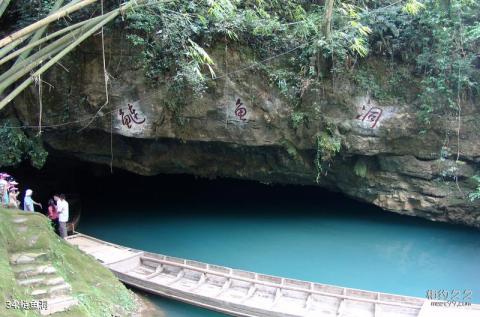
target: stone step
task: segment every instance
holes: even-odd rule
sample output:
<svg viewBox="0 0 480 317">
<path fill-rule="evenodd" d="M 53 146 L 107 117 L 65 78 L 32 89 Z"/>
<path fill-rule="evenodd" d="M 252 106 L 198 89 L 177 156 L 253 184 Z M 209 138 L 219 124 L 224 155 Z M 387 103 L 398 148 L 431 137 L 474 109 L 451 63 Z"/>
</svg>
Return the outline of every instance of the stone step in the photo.
<svg viewBox="0 0 480 317">
<path fill-rule="evenodd" d="M 28 264 L 24 264 L 26 265 L 17 265 L 13 267 L 13 271 L 15 274 L 17 278 L 24 278 L 36 276 L 41 275 L 47 275 L 56 273 L 56 269 L 51 265 L 50 264 L 42 265 Z"/>
<path fill-rule="evenodd" d="M 21 286 L 31 287 L 36 286 L 54 286 L 58 285 L 66 283 L 65 282 L 65 280 L 61 277 L 48 277 L 50 278 L 43 276 L 35 276 L 37 277 L 16 280 L 18 281 L 16 282 Z"/>
<path fill-rule="evenodd" d="M 50 298 L 52 299 L 47 299 L 47 309 L 44 309 L 39 311 L 42 316 L 45 316 L 53 314 L 58 312 L 62 312 L 68 310 L 73 307 L 77 305 L 78 305 L 78 300 L 70 296 L 59 296 L 61 297 Z"/>
<path fill-rule="evenodd" d="M 71 292 L 72 289 L 70 285 L 64 282 L 64 283 L 57 285 L 54 286 L 49 289 L 49 294 L 52 295 L 65 295 Z"/>
<path fill-rule="evenodd" d="M 50 286 L 54 286 L 64 284 L 66 284 L 65 281 L 62 277 L 58 276 L 59 277 L 53 277 L 45 279 L 44 284 L 45 285 Z"/>
<path fill-rule="evenodd" d="M 54 296 L 65 295 L 69 295 L 71 291 L 71 286 L 68 284 L 64 282 L 64 283 L 50 287 L 44 287 L 36 289 L 31 292 L 31 296 L 37 299 L 45 299 Z"/>
<path fill-rule="evenodd" d="M 32 297 L 37 299 L 41 298 L 45 298 L 48 297 L 48 290 L 46 289 L 35 289 L 30 293 Z"/>
<path fill-rule="evenodd" d="M 27 226 L 23 225 L 19 225 L 17 226 L 16 227 L 16 231 L 20 233 L 22 233 L 27 232 L 28 228 Z"/>
<path fill-rule="evenodd" d="M 12 254 L 10 257 L 10 262 L 12 265 L 23 264 L 33 263 L 37 261 L 44 260 L 48 257 L 47 256 L 46 253 L 42 252 L 37 252 L 31 251 L 29 252 L 24 252 Z"/>
<path fill-rule="evenodd" d="M 35 247 L 36 244 L 39 238 L 39 235 L 33 235 L 27 238 L 28 242 L 27 240 L 27 245 L 31 248 Z"/>
<path fill-rule="evenodd" d="M 28 221 L 28 218 L 19 216 L 17 216 L 13 218 L 12 221 L 15 224 L 20 224 L 25 222 Z"/>
<path fill-rule="evenodd" d="M 32 277 L 34 278 L 18 279 L 17 282 L 20 286 L 26 286 L 26 287 L 42 285 L 45 280 L 45 278 L 43 277 Z"/>
</svg>

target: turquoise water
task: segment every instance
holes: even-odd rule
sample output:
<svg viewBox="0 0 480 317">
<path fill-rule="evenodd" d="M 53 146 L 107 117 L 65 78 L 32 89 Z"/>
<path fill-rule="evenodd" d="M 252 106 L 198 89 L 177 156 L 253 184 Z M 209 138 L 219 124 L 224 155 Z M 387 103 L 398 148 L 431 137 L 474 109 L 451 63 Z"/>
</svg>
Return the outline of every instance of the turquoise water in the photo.
<svg viewBox="0 0 480 317">
<path fill-rule="evenodd" d="M 422 219 L 396 215 L 334 194 L 307 187 L 270 187 L 240 182 L 216 181 L 211 182 L 190 180 L 188 185 L 163 186 L 150 183 L 142 185 L 132 192 L 120 194 L 115 188 L 109 193 L 101 192 L 101 203 L 92 198 L 100 193 L 91 192 L 92 201 L 85 204 L 79 231 L 110 241 L 138 249 L 268 274 L 369 290 L 424 297 L 427 290 L 472 290 L 475 302 L 480 302 L 480 231 L 465 227 L 431 222 Z M 164 299 L 156 299 L 157 304 L 164 309 L 169 317 L 222 316 L 222 315 Z M 120 191 L 124 184 L 118 184 Z"/>
</svg>

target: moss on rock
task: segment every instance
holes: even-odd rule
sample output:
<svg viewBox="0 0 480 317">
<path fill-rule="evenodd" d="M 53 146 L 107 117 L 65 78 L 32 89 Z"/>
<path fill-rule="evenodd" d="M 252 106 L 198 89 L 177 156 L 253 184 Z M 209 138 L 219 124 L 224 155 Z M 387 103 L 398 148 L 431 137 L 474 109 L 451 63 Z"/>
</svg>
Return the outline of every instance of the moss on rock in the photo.
<svg viewBox="0 0 480 317">
<path fill-rule="evenodd" d="M 136 309 L 136 302 L 134 296 L 111 272 L 96 261 L 70 245 L 54 233 L 48 219 L 41 214 L 0 208 L 0 301 L 0 316 L 28 316 L 39 316 L 38 312 L 32 310 L 6 309 L 6 301 L 19 300 L 30 302 L 35 299 L 29 295 L 32 290 L 27 287 L 19 286 L 9 261 L 11 254 L 28 251 L 34 249 L 45 253 L 45 258 L 56 270 L 58 275 L 62 277 L 72 288 L 72 296 L 78 300 L 78 305 L 74 306 L 71 310 L 54 314 L 54 316 L 73 317 L 93 316 L 91 317 L 131 316 Z M 21 225 L 27 229 L 21 233 L 17 231 L 18 227 L 13 224 L 12 220 L 19 216 L 28 219 Z"/>
</svg>

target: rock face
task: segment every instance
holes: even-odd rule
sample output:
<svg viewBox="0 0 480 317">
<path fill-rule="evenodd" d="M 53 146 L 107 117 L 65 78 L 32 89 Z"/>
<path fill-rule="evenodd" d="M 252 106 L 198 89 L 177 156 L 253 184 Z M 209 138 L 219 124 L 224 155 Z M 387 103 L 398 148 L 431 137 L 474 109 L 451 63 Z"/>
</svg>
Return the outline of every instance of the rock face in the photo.
<svg viewBox="0 0 480 317">
<path fill-rule="evenodd" d="M 460 223 L 480 227 L 480 209 L 465 196 L 477 186 L 470 178 L 477 173 L 480 154 L 479 132 L 480 124 L 478 109 L 473 103 L 463 106 L 461 121 L 447 115 L 434 117 L 430 128 L 426 132 L 419 126 L 414 105 L 397 102 L 386 103 L 369 96 L 369 91 L 362 91 L 346 80 L 338 77 L 334 82 L 307 84 L 299 106 L 292 106 L 270 82 L 263 73 L 252 68 L 210 81 L 208 91 L 200 98 L 185 91 L 189 103 L 181 109 L 173 111 L 162 83 L 152 88 L 131 58 L 136 54 L 121 36 L 107 41 L 107 69 L 110 74 L 109 102 L 106 106 L 102 60 L 97 39 L 93 40 L 71 56 L 49 74 L 45 80 L 54 87 L 43 101 L 44 125 L 76 121 L 72 124 L 44 130 L 44 141 L 54 151 L 83 160 L 113 165 L 139 174 L 150 175 L 161 173 L 189 173 L 207 177 L 222 176 L 258 180 L 265 183 L 316 184 L 317 136 L 328 128 L 341 142 L 341 150 L 325 173 L 321 174 L 317 185 L 343 192 L 352 197 L 375 204 L 387 210 L 434 220 Z M 14 104 L 17 117 L 26 124 L 35 124 L 38 119 L 38 104 L 35 88 Z M 238 49 L 228 51 L 228 69 L 234 71 L 252 62 Z M 224 75 L 225 53 L 223 49 L 211 53 L 216 62 L 218 76 Z M 301 111 L 303 119 L 293 125 L 292 116 Z M 401 83 L 415 94 L 414 83 Z M 98 111 L 98 118 L 91 122 L 90 118 Z"/>
</svg>

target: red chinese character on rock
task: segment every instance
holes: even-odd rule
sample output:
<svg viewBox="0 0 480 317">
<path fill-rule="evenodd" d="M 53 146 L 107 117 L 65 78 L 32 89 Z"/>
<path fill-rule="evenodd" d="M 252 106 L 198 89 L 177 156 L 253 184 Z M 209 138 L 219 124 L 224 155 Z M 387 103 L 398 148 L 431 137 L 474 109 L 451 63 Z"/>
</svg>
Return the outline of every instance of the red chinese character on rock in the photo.
<svg viewBox="0 0 480 317">
<path fill-rule="evenodd" d="M 122 124 L 128 128 L 129 130 L 132 126 L 132 123 L 138 124 L 142 124 L 144 123 L 146 119 L 145 118 L 141 119 L 140 119 L 138 114 L 136 110 L 132 104 L 128 104 L 128 107 L 129 113 L 125 113 L 122 108 L 119 110 L 119 114 L 121 117 Z"/>
<path fill-rule="evenodd" d="M 247 113 L 247 109 L 243 106 L 243 104 L 240 99 L 239 97 L 236 102 L 235 114 L 240 120 L 245 121 L 246 121 L 246 119 L 245 117 Z"/>
<path fill-rule="evenodd" d="M 371 107 L 366 114 L 362 115 L 357 115 L 355 118 L 364 122 L 366 121 L 371 123 L 371 128 L 375 128 L 383 112 L 383 110 L 379 108 L 375 107 Z M 363 106 L 362 110 L 365 110 L 365 106 Z"/>
</svg>

